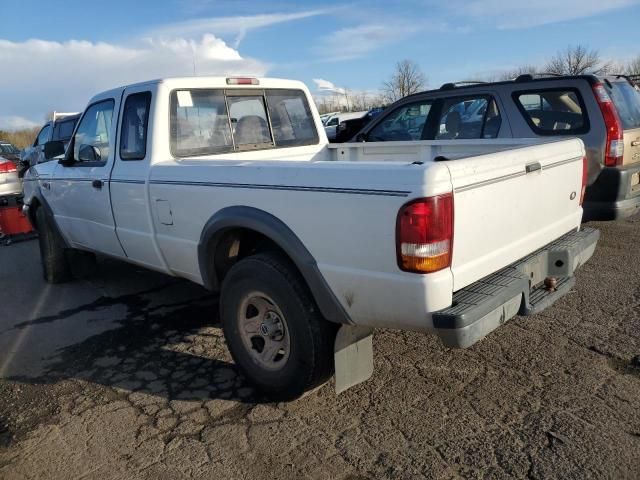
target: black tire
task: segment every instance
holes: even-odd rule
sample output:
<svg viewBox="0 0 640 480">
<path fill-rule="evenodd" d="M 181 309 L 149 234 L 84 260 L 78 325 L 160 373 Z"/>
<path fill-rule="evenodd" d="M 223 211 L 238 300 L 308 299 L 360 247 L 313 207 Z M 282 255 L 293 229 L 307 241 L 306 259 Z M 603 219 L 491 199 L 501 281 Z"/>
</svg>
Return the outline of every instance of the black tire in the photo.
<svg viewBox="0 0 640 480">
<path fill-rule="evenodd" d="M 51 226 L 42 208 L 38 208 L 36 212 L 36 220 L 43 273 L 44 278 L 48 283 L 55 284 L 69 281 L 72 277 L 63 243 L 59 236 Z"/>
<path fill-rule="evenodd" d="M 323 318 L 304 281 L 289 260 L 276 253 L 261 253 L 244 259 L 233 266 L 226 276 L 222 286 L 220 308 L 224 334 L 232 357 L 248 379 L 261 391 L 273 400 L 293 400 L 310 390 L 326 382 L 332 376 L 334 367 L 333 352 L 337 326 Z M 242 319 L 241 306 L 246 297 L 258 291 L 270 298 L 285 319 L 288 338 L 289 353 L 277 371 L 266 369 L 253 357 L 257 354 L 249 350 L 240 332 Z"/>
</svg>

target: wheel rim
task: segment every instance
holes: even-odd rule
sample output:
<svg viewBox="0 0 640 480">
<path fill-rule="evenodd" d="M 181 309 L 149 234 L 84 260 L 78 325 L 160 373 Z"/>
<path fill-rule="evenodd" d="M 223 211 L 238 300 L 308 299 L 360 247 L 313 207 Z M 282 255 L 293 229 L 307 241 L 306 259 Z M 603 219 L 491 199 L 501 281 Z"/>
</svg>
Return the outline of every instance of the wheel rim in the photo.
<svg viewBox="0 0 640 480">
<path fill-rule="evenodd" d="M 259 367 L 272 371 L 280 370 L 285 366 L 290 354 L 290 339 L 286 320 L 280 309 L 270 297 L 262 292 L 251 292 L 243 297 L 237 316 L 240 336 L 245 347 L 254 361 Z"/>
</svg>

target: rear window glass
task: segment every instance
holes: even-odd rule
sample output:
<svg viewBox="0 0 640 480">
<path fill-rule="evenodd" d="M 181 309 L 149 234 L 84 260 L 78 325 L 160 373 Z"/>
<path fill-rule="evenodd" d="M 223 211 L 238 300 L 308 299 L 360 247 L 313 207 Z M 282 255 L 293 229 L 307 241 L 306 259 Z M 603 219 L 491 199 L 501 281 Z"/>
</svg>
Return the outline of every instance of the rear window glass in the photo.
<svg viewBox="0 0 640 480">
<path fill-rule="evenodd" d="M 179 157 L 215 154 L 242 150 L 297 146 L 317 144 L 319 139 L 311 111 L 304 93 L 298 90 L 208 90 L 179 90 L 171 93 L 170 137 L 172 154 Z"/>
<path fill-rule="evenodd" d="M 300 146 L 304 145 L 317 144 L 319 139 L 310 108 L 302 91 L 290 90 L 268 90 L 266 94 L 269 114 L 275 142 L 277 146 Z"/>
<path fill-rule="evenodd" d="M 523 115 L 534 132 L 540 135 L 572 135 L 586 132 L 589 128 L 582 99 L 578 91 L 571 89 L 552 90 L 517 92 L 513 94 L 515 101 Z"/>
<path fill-rule="evenodd" d="M 625 130 L 631 129 L 640 128 L 640 93 L 630 84 L 627 81 L 611 82 L 611 87 L 605 83 L 608 92 L 612 99 Z"/>
<path fill-rule="evenodd" d="M 53 140 L 67 140 L 71 138 L 77 119 L 62 121 L 55 124 L 54 131 Z"/>
</svg>

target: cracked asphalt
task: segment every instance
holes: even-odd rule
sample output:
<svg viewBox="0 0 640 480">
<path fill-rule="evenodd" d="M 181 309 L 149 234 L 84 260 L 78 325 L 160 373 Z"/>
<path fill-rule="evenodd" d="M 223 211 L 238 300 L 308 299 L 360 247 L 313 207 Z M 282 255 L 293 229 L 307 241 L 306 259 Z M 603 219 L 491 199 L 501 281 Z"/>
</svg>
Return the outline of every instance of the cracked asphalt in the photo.
<svg viewBox="0 0 640 480">
<path fill-rule="evenodd" d="M 226 348 L 219 324 L 216 299 L 198 286 L 105 259 L 91 278 L 66 285 L 48 286 L 42 281 L 36 241 L 0 248 L 0 479 L 338 479 L 342 480 L 431 478 L 640 479 L 640 280 L 639 217 L 612 223 L 593 223 L 603 234 L 594 258 L 578 272 L 575 290 L 538 316 L 513 319 L 470 350 L 446 350 L 435 337 L 409 332 L 379 331 L 374 338 L 376 370 L 371 380 L 336 397 L 330 384 L 292 403 L 269 403 L 252 389 L 237 371 Z"/>
</svg>

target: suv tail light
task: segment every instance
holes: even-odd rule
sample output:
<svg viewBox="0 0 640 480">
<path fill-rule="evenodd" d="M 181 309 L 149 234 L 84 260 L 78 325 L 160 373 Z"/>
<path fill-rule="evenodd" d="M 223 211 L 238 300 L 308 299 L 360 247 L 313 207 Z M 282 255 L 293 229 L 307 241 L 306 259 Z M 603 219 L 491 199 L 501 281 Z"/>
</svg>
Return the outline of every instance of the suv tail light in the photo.
<svg viewBox="0 0 640 480">
<path fill-rule="evenodd" d="M 587 167 L 588 169 L 588 160 L 586 156 L 584 156 L 582 160 L 583 164 L 582 171 L 582 179 L 580 199 L 579 204 L 582 205 L 584 201 L 584 198 L 587 184 L 588 174 Z"/>
<path fill-rule="evenodd" d="M 16 172 L 17 168 L 15 164 L 11 161 L 3 161 L 5 162 L 0 162 L 0 173 L 7 173 Z"/>
<path fill-rule="evenodd" d="M 424 198 L 413 201 L 403 206 L 398 213 L 396 231 L 396 244 L 398 265 L 401 270 L 416 273 L 431 273 L 447 268 L 451 265 L 453 238 L 453 197 L 451 193 Z"/>
<path fill-rule="evenodd" d="M 598 83 L 593 86 L 593 90 L 604 118 L 606 130 L 605 165 L 610 167 L 617 166 L 622 164 L 624 151 L 623 130 L 622 124 L 615 107 L 610 97 L 602 83 Z"/>
</svg>

